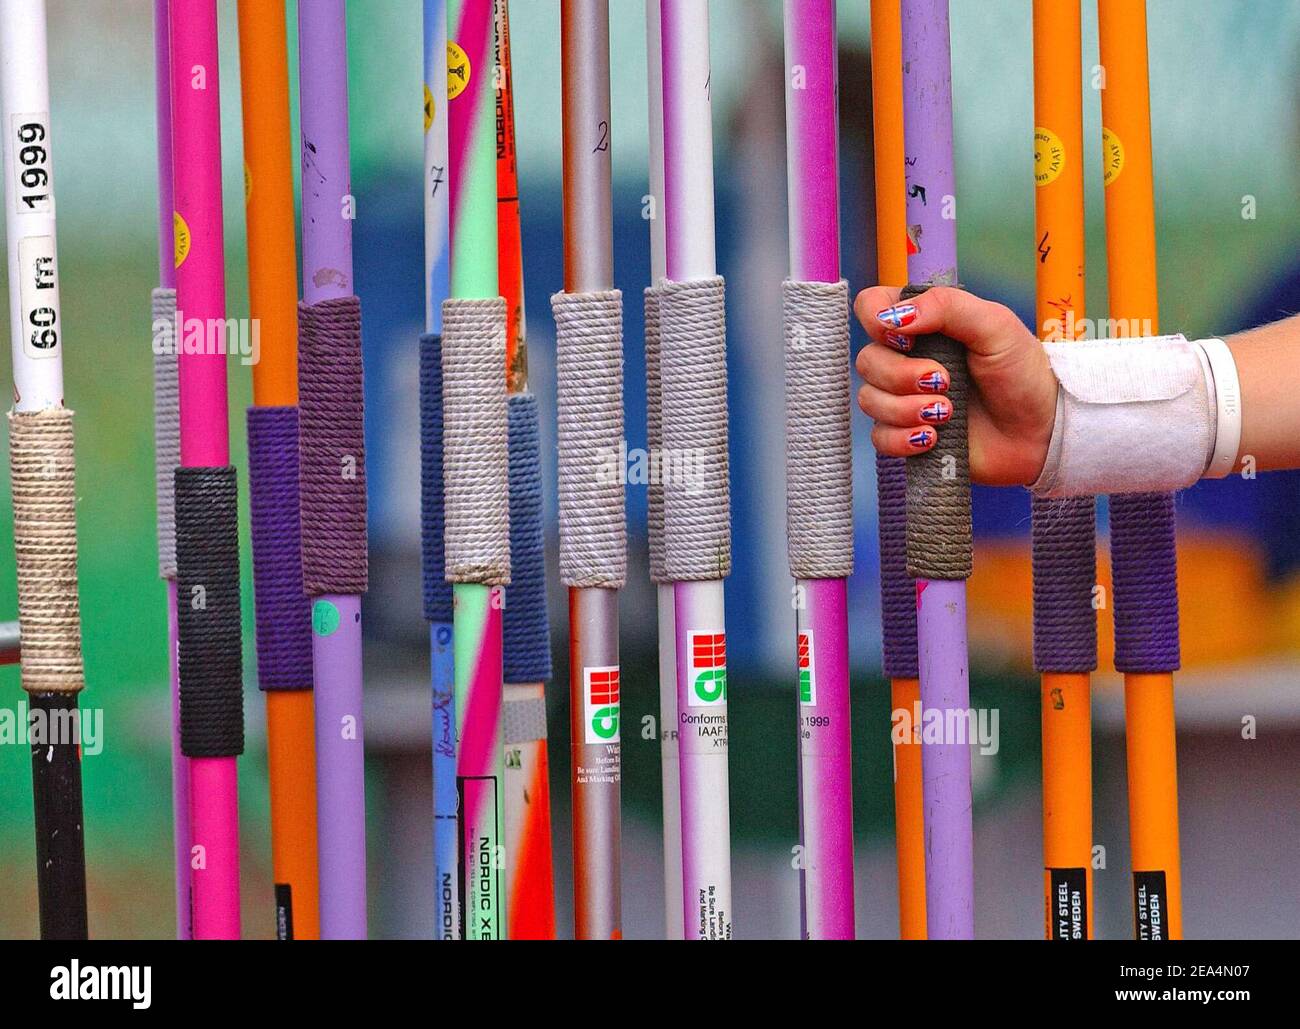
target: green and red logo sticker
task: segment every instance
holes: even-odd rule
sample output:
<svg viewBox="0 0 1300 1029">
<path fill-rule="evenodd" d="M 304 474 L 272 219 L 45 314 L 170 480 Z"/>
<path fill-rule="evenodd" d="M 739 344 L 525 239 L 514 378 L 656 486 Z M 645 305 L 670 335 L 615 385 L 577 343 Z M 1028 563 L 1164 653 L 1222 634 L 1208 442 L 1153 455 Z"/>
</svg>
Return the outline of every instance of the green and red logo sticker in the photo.
<svg viewBox="0 0 1300 1029">
<path fill-rule="evenodd" d="M 798 673 L 799 699 L 801 704 L 816 706 L 817 700 L 815 672 L 813 632 L 798 632 Z"/>
<path fill-rule="evenodd" d="M 585 743 L 595 745 L 618 742 L 620 734 L 620 685 L 619 668 L 615 666 L 584 668 L 584 709 Z"/>
<path fill-rule="evenodd" d="M 727 701 L 726 685 L 726 633 L 687 631 L 690 682 L 689 703 L 691 707 L 723 706 Z"/>
</svg>

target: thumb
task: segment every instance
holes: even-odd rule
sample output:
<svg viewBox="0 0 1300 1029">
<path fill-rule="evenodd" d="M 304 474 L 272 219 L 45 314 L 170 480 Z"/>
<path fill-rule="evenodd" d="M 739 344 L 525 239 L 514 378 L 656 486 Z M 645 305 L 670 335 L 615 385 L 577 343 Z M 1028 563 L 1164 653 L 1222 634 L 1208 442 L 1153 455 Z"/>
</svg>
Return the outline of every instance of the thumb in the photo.
<svg viewBox="0 0 1300 1029">
<path fill-rule="evenodd" d="M 876 313 L 875 319 L 883 329 L 908 336 L 936 333 L 946 335 L 964 344 L 971 353 L 984 357 L 995 358 L 1022 345 L 1029 334 L 1027 329 L 1011 310 L 1004 305 L 982 299 L 961 289 L 938 285 L 913 298 L 900 300 Z"/>
</svg>

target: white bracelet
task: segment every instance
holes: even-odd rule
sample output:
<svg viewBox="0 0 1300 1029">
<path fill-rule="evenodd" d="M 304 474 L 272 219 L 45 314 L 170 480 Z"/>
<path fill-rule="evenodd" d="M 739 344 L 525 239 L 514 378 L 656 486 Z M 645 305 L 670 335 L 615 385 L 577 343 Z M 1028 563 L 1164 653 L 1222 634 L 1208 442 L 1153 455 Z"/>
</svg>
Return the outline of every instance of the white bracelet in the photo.
<svg viewBox="0 0 1300 1029">
<path fill-rule="evenodd" d="M 1217 406 L 1217 423 L 1214 447 L 1205 475 L 1212 478 L 1224 478 L 1236 467 L 1242 432 L 1242 410 L 1240 382 L 1232 352 L 1222 339 L 1211 338 L 1195 341 L 1208 365 Z"/>
</svg>

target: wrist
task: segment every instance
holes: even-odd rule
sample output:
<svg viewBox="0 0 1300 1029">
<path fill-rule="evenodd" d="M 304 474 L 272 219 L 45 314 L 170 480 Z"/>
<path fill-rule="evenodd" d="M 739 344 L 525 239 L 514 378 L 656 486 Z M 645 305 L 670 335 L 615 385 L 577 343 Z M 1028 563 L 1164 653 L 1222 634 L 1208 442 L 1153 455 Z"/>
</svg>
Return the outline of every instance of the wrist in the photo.
<svg viewBox="0 0 1300 1029">
<path fill-rule="evenodd" d="M 1024 485 L 1033 490 L 1048 474 L 1048 469 L 1058 467 L 1061 459 L 1061 447 L 1064 411 L 1064 406 L 1060 401 L 1061 386 L 1053 371 L 1052 376 L 1052 417 L 1046 424 L 1047 430 L 1041 441 L 1034 446 L 1033 459 L 1030 463 L 1031 473 Z"/>
<path fill-rule="evenodd" d="M 1095 494 L 1173 491 L 1189 485 L 1208 473 L 1225 475 L 1235 466 L 1240 440 L 1240 392 L 1230 351 L 1219 340 L 1189 341 L 1179 335 L 1150 338 L 1043 344 L 1058 383 L 1057 406 L 1052 435 L 1042 469 L 1031 488 L 1038 495 L 1053 497 Z"/>
<path fill-rule="evenodd" d="M 1215 411 L 1215 436 L 1213 448 L 1204 475 L 1211 478 L 1222 478 L 1232 473 L 1237 467 L 1242 435 L 1242 407 L 1241 386 L 1233 354 L 1224 341 L 1218 338 L 1209 338 L 1195 341 L 1203 360 Z"/>
</svg>

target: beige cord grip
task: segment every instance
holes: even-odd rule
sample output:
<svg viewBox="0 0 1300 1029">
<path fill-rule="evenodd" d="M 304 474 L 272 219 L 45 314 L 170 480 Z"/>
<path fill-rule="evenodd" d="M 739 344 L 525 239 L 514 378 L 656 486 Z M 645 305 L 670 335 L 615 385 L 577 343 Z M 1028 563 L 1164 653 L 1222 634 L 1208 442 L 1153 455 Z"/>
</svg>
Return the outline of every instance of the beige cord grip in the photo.
<svg viewBox="0 0 1300 1029">
<path fill-rule="evenodd" d="M 443 440 L 445 571 L 447 582 L 509 585 L 511 574 L 506 382 L 505 377 L 505 301 L 499 297 L 486 299 L 454 298 L 443 301 L 442 353 L 444 424 Z"/>
<path fill-rule="evenodd" d="M 75 512 L 75 473 L 72 411 L 56 409 L 34 412 L 9 413 L 11 474 L 21 648 L 21 684 L 28 693 L 76 693 L 84 687 L 77 580 L 77 546 Z"/>
</svg>

